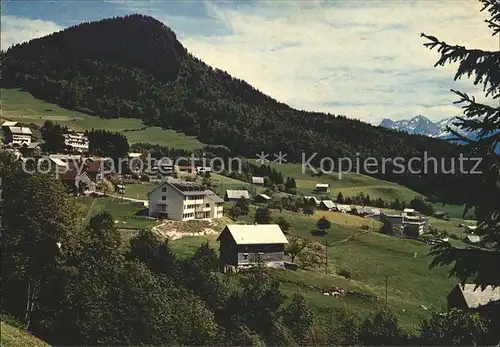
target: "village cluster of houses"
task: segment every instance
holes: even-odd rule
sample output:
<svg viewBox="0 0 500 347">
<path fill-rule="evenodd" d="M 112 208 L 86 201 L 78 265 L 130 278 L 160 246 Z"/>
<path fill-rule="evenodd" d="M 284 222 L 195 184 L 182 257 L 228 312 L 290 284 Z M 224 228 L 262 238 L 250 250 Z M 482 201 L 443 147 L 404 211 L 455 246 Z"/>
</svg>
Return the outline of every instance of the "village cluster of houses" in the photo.
<svg viewBox="0 0 500 347">
<path fill-rule="evenodd" d="M 2 130 L 4 137 L 4 145 L 7 150 L 10 151 L 19 158 L 33 156 L 41 151 L 40 144 L 41 143 L 33 141 L 33 133 L 29 127 L 23 126 L 17 122 L 11 121 L 6 121 L 2 123 Z M 89 150 L 89 141 L 85 134 L 68 129 L 67 133 L 63 133 L 65 145 L 69 148 L 71 152 L 78 153 L 87 153 Z"/>
</svg>

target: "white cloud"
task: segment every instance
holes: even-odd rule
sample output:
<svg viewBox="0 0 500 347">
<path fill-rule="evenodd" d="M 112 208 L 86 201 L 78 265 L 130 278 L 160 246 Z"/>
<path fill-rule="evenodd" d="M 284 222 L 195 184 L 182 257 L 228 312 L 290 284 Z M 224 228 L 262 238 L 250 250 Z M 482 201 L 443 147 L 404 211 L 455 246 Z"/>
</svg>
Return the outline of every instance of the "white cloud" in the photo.
<svg viewBox="0 0 500 347">
<path fill-rule="evenodd" d="M 432 68 L 439 55 L 422 46 L 425 40 L 419 36 L 421 32 L 431 34 L 447 42 L 498 51 L 498 40 L 492 37 L 483 21 L 485 14 L 479 13 L 480 5 L 473 2 L 447 1 L 397 2 L 393 1 L 339 2 L 336 6 L 318 2 L 314 4 L 298 2 L 266 3 L 234 10 L 213 5 L 212 10 L 233 29 L 233 35 L 218 37 L 188 37 L 181 40 L 188 50 L 204 61 L 248 82 L 264 92 L 297 108 L 343 114 L 375 123 L 386 117 L 401 119 L 421 114 L 435 120 L 460 114 L 460 108 L 452 104 L 457 97 L 448 90 L 455 87 L 468 92 L 479 90 L 471 87 L 471 82 L 453 82 L 455 66 Z"/>
<path fill-rule="evenodd" d="M 203 1 L 196 5 L 186 2 L 171 11 L 166 9 L 166 2 L 139 2 L 108 0 L 118 9 L 152 15 L 172 28 L 189 51 L 210 65 L 225 70 L 235 77 L 243 79 L 269 95 L 296 108 L 342 114 L 377 124 L 382 118 L 403 119 L 420 114 L 436 120 L 461 114 L 461 107 L 452 103 L 458 98 L 449 91 L 454 88 L 470 93 L 474 93 L 478 100 L 483 100 L 481 91 L 468 80 L 453 82 L 456 66 L 433 67 L 439 53 L 425 49 L 420 33 L 425 32 L 449 43 L 498 51 L 498 38 L 493 38 L 484 22 L 486 13 L 480 13 L 480 4 L 474 1 L 383 1 L 372 0 L 358 1 L 260 1 L 227 3 Z M 62 29 L 54 22 L 7 16 L 2 16 L 2 48 Z"/>
<path fill-rule="evenodd" d="M 32 39 L 42 37 L 57 31 L 62 30 L 62 27 L 51 21 L 47 21 L 36 19 L 31 19 L 7 15 L 1 15 L 1 49 L 4 50 L 8 49 L 11 45 L 31 40 Z"/>
</svg>

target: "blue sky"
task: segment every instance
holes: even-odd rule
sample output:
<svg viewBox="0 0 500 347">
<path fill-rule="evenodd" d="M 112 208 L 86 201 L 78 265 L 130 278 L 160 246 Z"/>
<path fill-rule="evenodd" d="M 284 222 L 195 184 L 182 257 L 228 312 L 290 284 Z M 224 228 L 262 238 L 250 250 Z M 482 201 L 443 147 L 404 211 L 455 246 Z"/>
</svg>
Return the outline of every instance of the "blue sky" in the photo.
<svg viewBox="0 0 500 347">
<path fill-rule="evenodd" d="M 474 87 L 470 81 L 453 82 L 456 66 L 432 68 L 439 55 L 422 46 L 421 31 L 451 43 L 492 50 L 499 50 L 498 38 L 492 38 L 484 22 L 485 13 L 480 13 L 480 4 L 471 0 L 415 0 L 317 1 L 205 1 L 201 0 L 167 1 L 36 1 L 4 0 L 2 5 L 1 37 L 2 48 L 51 33 L 81 22 L 134 13 L 140 13 L 153 16 L 173 29 L 182 43 L 190 52 L 212 66 L 225 70 L 234 76 L 245 80 L 267 94 L 296 108 L 342 114 L 376 124 L 383 118 L 404 119 L 420 114 L 434 120 L 460 115 L 460 108 L 452 103 L 457 99 L 449 90 L 453 88 L 472 93 L 482 101 L 481 90 Z"/>
</svg>

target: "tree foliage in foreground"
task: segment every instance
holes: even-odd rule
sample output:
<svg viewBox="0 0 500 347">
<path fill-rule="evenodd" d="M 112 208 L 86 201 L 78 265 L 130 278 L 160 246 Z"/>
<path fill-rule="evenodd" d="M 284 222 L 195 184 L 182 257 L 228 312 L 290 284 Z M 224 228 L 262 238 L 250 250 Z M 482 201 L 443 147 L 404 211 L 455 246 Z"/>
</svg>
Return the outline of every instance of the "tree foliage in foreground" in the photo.
<svg viewBox="0 0 500 347">
<path fill-rule="evenodd" d="M 430 266 L 440 266 L 453 264 L 450 274 L 457 276 L 463 282 L 470 280 L 483 287 L 489 285 L 500 286 L 500 274 L 497 269 L 500 262 L 500 155 L 493 151 L 500 142 L 500 51 L 487 51 L 479 49 L 470 49 L 463 46 L 451 45 L 444 42 L 433 36 L 421 34 L 430 41 L 424 44 L 429 48 L 438 50 L 440 57 L 434 66 L 442 66 L 455 62 L 459 64 L 455 80 L 465 77 L 472 78 L 475 85 L 482 86 L 486 97 L 491 99 L 493 106 L 477 102 L 474 97 L 456 90 L 451 90 L 461 98 L 456 102 L 463 105 L 464 115 L 456 124 L 460 129 L 477 132 L 479 137 L 475 140 L 467 139 L 451 129 L 457 138 L 466 142 L 474 157 L 483 159 L 480 165 L 481 175 L 468 175 L 466 184 L 459 187 L 466 192 L 466 210 L 474 206 L 479 228 L 476 233 L 483 238 L 484 247 L 470 246 L 466 248 L 456 247 L 444 242 L 434 246 L 432 254 L 436 257 Z M 482 11 L 488 10 L 490 17 L 486 22 L 493 32 L 493 36 L 500 36 L 500 2 L 493 0 L 480 0 L 483 5 Z"/>
<path fill-rule="evenodd" d="M 2 314 L 8 314 L 28 327 L 31 333 L 53 345 L 325 345 L 349 344 L 364 345 L 408 345 L 413 343 L 402 329 L 397 315 L 386 310 L 365 319 L 345 313 L 326 323 L 313 313 L 307 300 L 301 296 L 288 297 L 281 291 L 278 279 L 262 264 L 231 281 L 214 270 L 217 266 L 217 252 L 204 243 L 189 258 L 178 258 L 173 255 L 169 243 L 150 231 L 143 230 L 129 242 L 126 248 L 110 214 L 103 211 L 91 216 L 65 194 L 60 182 L 44 175 L 24 176 L 11 155 L 0 150 L 0 170 L 3 180 L 4 201 L 2 206 Z M 476 341 L 487 341 L 483 335 L 490 336 L 494 330 L 489 322 L 478 321 L 473 317 L 461 317 L 457 326 L 432 317 L 421 334 L 422 345 L 431 343 L 441 336 L 449 338 L 459 326 L 464 337 L 453 341 L 466 342 L 474 335 Z M 325 253 L 320 244 L 311 244 L 298 255 L 302 263 L 314 266 L 313 257 Z M 3 213 L 6 206 L 15 214 Z"/>
</svg>

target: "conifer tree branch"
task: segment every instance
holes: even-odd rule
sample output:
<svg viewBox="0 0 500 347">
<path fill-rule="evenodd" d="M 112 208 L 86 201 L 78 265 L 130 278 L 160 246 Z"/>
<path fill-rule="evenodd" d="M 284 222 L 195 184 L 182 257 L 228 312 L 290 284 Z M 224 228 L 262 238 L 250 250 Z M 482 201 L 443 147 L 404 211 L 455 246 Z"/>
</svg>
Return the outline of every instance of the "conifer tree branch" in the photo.
<svg viewBox="0 0 500 347">
<path fill-rule="evenodd" d="M 476 85 L 482 85 L 485 92 L 486 96 L 499 94 L 500 90 L 500 68 L 500 51 L 489 51 L 478 49 L 468 49 L 464 46 L 450 45 L 445 42 L 440 40 L 433 36 L 422 33 L 421 36 L 426 38 L 431 41 L 423 44 L 431 50 L 435 48 L 442 55 L 433 67 L 442 66 L 450 63 L 459 62 L 459 66 L 455 75 L 454 80 L 460 79 L 464 75 L 468 78 L 475 76 L 473 82 Z"/>
</svg>

